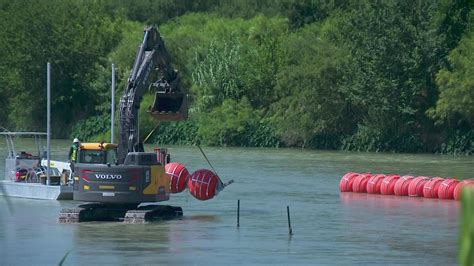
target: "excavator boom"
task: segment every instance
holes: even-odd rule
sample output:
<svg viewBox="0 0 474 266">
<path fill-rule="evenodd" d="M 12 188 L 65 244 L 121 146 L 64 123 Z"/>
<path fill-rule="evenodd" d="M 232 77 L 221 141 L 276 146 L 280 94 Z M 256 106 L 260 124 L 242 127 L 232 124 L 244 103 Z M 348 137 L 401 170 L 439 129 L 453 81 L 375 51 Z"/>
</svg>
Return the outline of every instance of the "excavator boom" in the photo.
<svg viewBox="0 0 474 266">
<path fill-rule="evenodd" d="M 138 50 L 136 58 L 124 93 L 120 100 L 118 158 L 119 163 L 123 163 L 128 152 L 138 152 L 142 151 L 138 133 L 138 113 L 143 95 L 148 90 L 154 92 L 155 98 L 152 106 L 148 108 L 148 113 L 160 121 L 176 121 L 186 119 L 188 114 L 187 96 L 181 87 L 178 72 L 172 68 L 170 57 L 167 51 L 159 33 L 155 27 L 147 27 L 144 31 L 144 38 Z"/>
</svg>

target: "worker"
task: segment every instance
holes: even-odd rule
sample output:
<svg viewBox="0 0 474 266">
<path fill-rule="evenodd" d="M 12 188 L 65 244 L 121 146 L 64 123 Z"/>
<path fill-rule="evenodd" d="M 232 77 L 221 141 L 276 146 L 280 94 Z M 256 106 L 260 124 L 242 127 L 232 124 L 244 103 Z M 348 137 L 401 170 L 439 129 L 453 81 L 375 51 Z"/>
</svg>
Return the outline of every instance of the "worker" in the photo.
<svg viewBox="0 0 474 266">
<path fill-rule="evenodd" d="M 73 181 L 74 164 L 77 160 L 78 152 L 79 152 L 80 142 L 78 138 L 74 138 L 73 143 L 70 148 L 68 158 L 68 163 L 70 163 L 70 170 L 67 176 L 67 183 L 72 185 Z"/>
<path fill-rule="evenodd" d="M 80 144 L 80 142 L 78 138 L 74 138 L 73 143 L 70 148 L 68 158 L 69 158 L 68 162 L 71 163 L 75 163 L 77 160 L 78 153 Z"/>
</svg>

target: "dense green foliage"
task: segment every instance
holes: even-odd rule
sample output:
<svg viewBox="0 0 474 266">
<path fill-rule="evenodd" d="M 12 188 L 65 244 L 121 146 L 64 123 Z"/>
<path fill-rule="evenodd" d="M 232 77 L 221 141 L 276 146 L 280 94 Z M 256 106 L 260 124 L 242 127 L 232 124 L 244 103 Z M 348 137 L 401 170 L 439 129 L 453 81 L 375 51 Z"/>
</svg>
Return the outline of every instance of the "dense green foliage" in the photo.
<svg viewBox="0 0 474 266">
<path fill-rule="evenodd" d="M 99 92 L 88 85 L 96 78 L 98 67 L 104 64 L 106 56 L 113 48 L 120 36 L 120 21 L 106 15 L 103 7 L 96 2 L 86 3 L 82 1 L 31 1 L 27 4 L 16 1 L 2 1 L 0 12 L 0 26 L 2 30 L 0 34 L 0 70 L 2 74 L 0 78 L 0 95 L 3 110 L 8 110 L 0 115 L 3 126 L 8 128 L 27 129 L 37 129 L 44 128 L 45 123 L 46 77 L 45 67 L 47 62 L 51 62 L 52 68 L 52 81 L 54 89 L 52 93 L 52 107 L 55 117 L 53 125 L 56 136 L 66 136 L 70 128 L 77 120 L 86 118 L 94 113 L 96 107 L 100 102 L 100 98 L 94 96 Z"/>
<path fill-rule="evenodd" d="M 471 127 L 474 126 L 474 90 L 472 89 L 474 85 L 474 11 L 470 12 L 470 21 L 467 29 L 459 43 L 460 44 L 449 53 L 448 60 L 451 67 L 445 68 L 438 72 L 436 79 L 440 93 L 437 103 L 430 112 L 431 116 L 441 122 L 459 123 L 464 122 L 468 123 Z"/>
<path fill-rule="evenodd" d="M 463 154 L 474 154 L 474 14 L 472 3 L 467 0 L 413 1 L 382 1 L 296 0 L 272 1 L 172 0 L 32 1 L 21 2 L 0 0 L 0 23 L 4 30 L 0 34 L 0 102 L 8 112 L 0 112 L 0 126 L 12 129 L 42 129 L 45 121 L 45 67 L 47 60 L 53 64 L 53 107 L 54 134 L 58 137 L 77 136 L 84 140 L 103 139 L 109 137 L 110 64 L 115 63 L 117 71 L 117 101 L 125 85 L 145 23 L 158 25 L 174 64 L 179 70 L 191 101 L 190 118 L 187 122 L 162 123 L 158 125 L 145 112 L 152 99 L 146 96 L 141 106 L 140 125 L 140 138 L 159 143 L 252 146 L 284 146 L 371 151 L 437 152 Z"/>
</svg>

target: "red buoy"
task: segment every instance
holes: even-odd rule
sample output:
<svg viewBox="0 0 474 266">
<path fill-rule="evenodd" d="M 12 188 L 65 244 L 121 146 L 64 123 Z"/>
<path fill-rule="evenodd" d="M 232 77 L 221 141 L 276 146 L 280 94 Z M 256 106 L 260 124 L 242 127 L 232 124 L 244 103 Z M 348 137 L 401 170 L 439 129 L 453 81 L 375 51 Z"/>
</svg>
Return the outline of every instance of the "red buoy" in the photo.
<svg viewBox="0 0 474 266">
<path fill-rule="evenodd" d="M 188 180 L 187 184 L 189 192 L 197 199 L 202 200 L 208 200 L 213 198 L 222 188 L 222 184 L 220 180 L 216 174 L 210 170 L 206 169 L 200 169 L 191 174 Z"/>
<path fill-rule="evenodd" d="M 467 187 L 474 187 L 474 179 L 468 179 L 462 181 L 457 184 L 454 190 L 454 194 L 453 192 L 454 198 L 456 200 L 461 200 L 462 188 L 466 186 Z"/>
<path fill-rule="evenodd" d="M 445 180 L 440 184 L 438 192 L 438 198 L 441 199 L 454 199 L 454 190 L 459 181 L 454 178 L 450 178 Z"/>
<path fill-rule="evenodd" d="M 401 177 L 398 175 L 387 175 L 383 180 L 380 189 L 380 193 L 384 195 L 394 195 L 394 189 L 396 181 Z"/>
<path fill-rule="evenodd" d="M 431 178 L 428 182 L 425 183 L 423 190 L 423 196 L 426 198 L 437 198 L 438 196 L 438 192 L 439 186 L 444 180 L 443 178 L 437 177 L 433 177 L 435 178 Z"/>
<path fill-rule="evenodd" d="M 353 191 L 353 184 L 355 177 L 356 177 L 360 174 L 352 172 L 348 172 L 342 177 L 340 181 L 339 186 L 341 192 L 349 192 Z"/>
<path fill-rule="evenodd" d="M 185 188 L 186 186 L 186 182 L 189 176 L 189 173 L 185 166 L 177 162 L 174 162 L 166 164 L 165 168 L 165 172 L 167 173 L 170 178 L 170 192 L 173 193 L 178 193 L 182 192 Z"/>
<path fill-rule="evenodd" d="M 411 182 L 414 178 L 413 176 L 403 176 L 399 178 L 395 184 L 394 190 L 394 194 L 398 196 L 408 196 L 408 188 Z"/>
<path fill-rule="evenodd" d="M 422 176 L 418 176 L 411 181 L 409 186 L 408 189 L 408 196 L 423 197 L 423 191 L 425 183 L 429 181 L 429 177 Z"/>
<path fill-rule="evenodd" d="M 378 175 L 374 175 L 368 180 L 367 187 L 367 193 L 374 194 L 380 194 L 381 192 L 381 185 L 383 181 L 386 176 L 382 174 L 376 174 Z"/>
<path fill-rule="evenodd" d="M 353 192 L 359 193 L 363 193 L 367 192 L 367 185 L 368 181 L 372 175 L 368 173 L 363 173 L 365 174 L 360 174 L 354 179 L 353 186 Z"/>
</svg>

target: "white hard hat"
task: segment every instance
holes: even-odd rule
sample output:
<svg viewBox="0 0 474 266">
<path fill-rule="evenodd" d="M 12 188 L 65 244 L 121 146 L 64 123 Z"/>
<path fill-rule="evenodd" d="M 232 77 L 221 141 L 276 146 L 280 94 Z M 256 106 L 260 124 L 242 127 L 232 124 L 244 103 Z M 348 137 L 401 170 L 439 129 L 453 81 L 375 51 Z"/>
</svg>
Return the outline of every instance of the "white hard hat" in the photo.
<svg viewBox="0 0 474 266">
<path fill-rule="evenodd" d="M 73 143 L 78 143 L 79 141 L 79 139 L 78 138 L 74 138 Z"/>
</svg>

